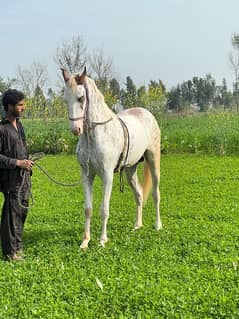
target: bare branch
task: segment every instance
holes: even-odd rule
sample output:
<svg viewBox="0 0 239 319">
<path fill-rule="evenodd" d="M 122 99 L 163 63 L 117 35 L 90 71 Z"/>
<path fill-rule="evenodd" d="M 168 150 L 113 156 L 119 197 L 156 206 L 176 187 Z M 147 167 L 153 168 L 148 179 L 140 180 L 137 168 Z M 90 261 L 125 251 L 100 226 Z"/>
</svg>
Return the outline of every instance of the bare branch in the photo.
<svg viewBox="0 0 239 319">
<path fill-rule="evenodd" d="M 90 66 L 92 70 L 93 74 L 93 76 L 97 79 L 95 80 L 103 81 L 107 80 L 108 81 L 114 77 L 113 63 L 111 58 L 106 58 L 102 50 L 100 49 L 101 50 L 96 50 L 90 58 Z"/>
<path fill-rule="evenodd" d="M 78 36 L 74 37 L 71 37 L 73 38 L 69 41 L 63 41 L 62 45 L 57 47 L 57 50 L 56 55 L 54 58 L 55 63 L 58 65 L 59 69 L 63 68 L 71 72 L 72 73 L 78 73 L 86 64 L 88 60 L 87 53 L 87 47 L 82 37 Z"/>
<path fill-rule="evenodd" d="M 20 66 L 17 67 L 17 84 L 26 95 L 26 96 L 30 97 L 34 95 L 37 88 L 41 88 L 43 90 L 45 87 L 48 81 L 48 76 L 47 67 L 39 62 L 40 61 L 34 61 L 30 66 L 29 68 L 24 68 Z"/>
<path fill-rule="evenodd" d="M 232 44 L 233 48 L 239 51 L 239 34 L 234 34 L 232 37 Z"/>
</svg>

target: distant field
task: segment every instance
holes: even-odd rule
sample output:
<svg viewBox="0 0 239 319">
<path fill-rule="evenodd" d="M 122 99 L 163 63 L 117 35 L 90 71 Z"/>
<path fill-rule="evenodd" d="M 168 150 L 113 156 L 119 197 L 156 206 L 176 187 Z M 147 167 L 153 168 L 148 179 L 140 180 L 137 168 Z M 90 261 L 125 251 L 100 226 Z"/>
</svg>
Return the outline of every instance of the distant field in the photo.
<svg viewBox="0 0 239 319">
<path fill-rule="evenodd" d="M 162 148 L 164 153 L 196 153 L 226 155 L 235 154 L 239 155 L 239 114 L 235 113 L 208 113 L 204 114 L 197 114 L 189 116 L 179 117 L 173 116 L 160 119 L 160 124 L 162 131 Z"/>
<path fill-rule="evenodd" d="M 239 155 L 239 114 L 235 113 L 223 113 L 213 114 L 197 114 L 183 117 L 173 116 L 162 117 L 159 121 L 162 133 L 162 152 L 165 154 L 180 153 L 194 153 L 226 155 Z M 43 151 L 47 153 L 54 154 L 62 152 L 69 154 L 73 154 L 75 150 L 75 146 L 78 138 L 72 135 L 69 128 L 69 121 L 62 119 L 49 119 L 47 120 L 24 120 L 30 152 L 36 152 Z"/>
<path fill-rule="evenodd" d="M 25 130 L 27 137 L 28 148 L 31 153 L 40 152 L 44 152 L 47 154 L 54 154 L 61 153 L 74 154 L 78 138 L 71 133 L 70 128 L 69 121 L 65 119 L 33 119 L 35 120 L 27 119 L 22 120 Z"/>
<path fill-rule="evenodd" d="M 136 232 L 132 231 L 135 213 L 135 207 L 132 194 L 127 185 L 123 194 L 119 192 L 119 176 L 115 174 L 115 181 L 112 195 L 110 216 L 108 228 L 109 242 L 104 249 L 99 245 L 100 225 L 99 209 L 101 198 L 101 183 L 96 179 L 94 194 L 94 214 L 92 220 L 92 240 L 87 251 L 80 251 L 79 247 L 83 230 L 83 195 L 81 187 L 65 188 L 53 184 L 35 167 L 33 177 L 34 205 L 29 213 L 24 235 L 26 259 L 23 263 L 11 264 L 0 261 L 0 318 L 9 319 L 32 319 L 36 318 L 51 319 L 85 318 L 90 319 L 162 319 L 239 318 L 239 258 L 238 254 L 239 244 L 239 158 L 233 157 L 194 155 L 162 155 L 161 212 L 164 229 L 157 233 L 153 228 L 154 216 L 152 199 L 148 201 L 144 211 L 144 228 Z M 79 177 L 79 168 L 75 156 L 53 155 L 44 157 L 40 164 L 57 178 L 66 182 L 76 181 Z M 99 286 L 99 281 L 103 286 L 103 291 Z"/>
</svg>

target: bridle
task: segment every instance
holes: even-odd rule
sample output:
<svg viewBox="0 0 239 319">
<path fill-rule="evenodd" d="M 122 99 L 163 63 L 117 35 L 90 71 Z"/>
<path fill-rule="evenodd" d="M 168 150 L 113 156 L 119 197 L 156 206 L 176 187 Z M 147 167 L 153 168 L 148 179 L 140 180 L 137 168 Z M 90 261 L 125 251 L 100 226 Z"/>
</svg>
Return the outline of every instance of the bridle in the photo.
<svg viewBox="0 0 239 319">
<path fill-rule="evenodd" d="M 83 120 L 83 122 L 84 126 L 88 128 L 97 126 L 98 125 L 104 125 L 111 121 L 114 118 L 110 117 L 110 118 L 106 120 L 101 122 L 97 122 L 91 121 L 89 119 L 89 103 L 90 105 L 89 98 L 89 93 L 88 88 L 86 84 L 84 84 L 84 88 L 86 93 L 86 105 L 84 111 L 84 115 L 79 117 L 73 118 L 69 117 L 69 120 L 75 122 L 73 121 Z"/>
<path fill-rule="evenodd" d="M 86 141 L 87 145 L 86 152 L 86 175 L 89 176 L 89 172 L 90 156 L 90 129 L 92 129 L 96 126 L 100 125 L 104 125 L 114 119 L 111 117 L 105 121 L 99 122 L 90 121 L 89 118 L 89 103 L 90 105 L 89 97 L 89 93 L 87 85 L 84 82 L 84 86 L 86 95 L 86 105 L 85 107 L 83 116 L 78 117 L 74 118 L 69 118 L 70 121 L 74 121 L 83 120 L 83 124 L 86 136 Z"/>
<path fill-rule="evenodd" d="M 88 89 L 86 85 L 87 84 L 84 84 L 84 88 L 86 93 L 86 107 L 85 107 L 83 116 L 73 118 L 69 117 L 69 120 L 75 122 L 73 121 L 83 120 L 85 121 L 86 120 L 88 116 L 89 102 L 89 98 Z"/>
</svg>

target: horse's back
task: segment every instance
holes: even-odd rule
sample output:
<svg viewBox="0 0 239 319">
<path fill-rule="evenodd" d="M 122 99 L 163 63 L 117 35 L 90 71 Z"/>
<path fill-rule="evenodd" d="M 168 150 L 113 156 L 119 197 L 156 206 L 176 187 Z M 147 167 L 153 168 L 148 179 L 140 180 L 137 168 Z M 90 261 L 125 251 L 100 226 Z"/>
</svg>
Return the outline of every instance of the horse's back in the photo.
<svg viewBox="0 0 239 319">
<path fill-rule="evenodd" d="M 156 149 L 160 150 L 160 130 L 157 122 L 154 116 L 147 110 L 143 108 L 131 108 L 118 113 L 118 116 L 123 120 L 127 127 L 129 134 L 129 140 L 130 138 L 129 145 L 130 145 L 129 160 L 130 164 L 138 159 L 142 157 L 146 150 L 150 150 L 154 151 Z"/>
<path fill-rule="evenodd" d="M 128 128 L 131 132 L 135 131 L 142 133 L 136 135 L 142 135 L 147 139 L 151 140 L 153 136 L 153 138 L 157 136 L 160 138 L 160 129 L 158 124 L 155 118 L 151 112 L 146 109 L 138 107 L 136 108 L 131 108 L 118 113 L 118 115 L 122 120 L 126 122 L 126 126 L 128 123 Z"/>
</svg>

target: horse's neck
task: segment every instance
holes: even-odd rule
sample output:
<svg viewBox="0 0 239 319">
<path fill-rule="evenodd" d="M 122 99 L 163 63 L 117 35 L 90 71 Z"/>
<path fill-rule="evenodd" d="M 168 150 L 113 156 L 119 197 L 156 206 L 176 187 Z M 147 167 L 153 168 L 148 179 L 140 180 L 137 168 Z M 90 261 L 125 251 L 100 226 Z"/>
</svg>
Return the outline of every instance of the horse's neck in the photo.
<svg viewBox="0 0 239 319">
<path fill-rule="evenodd" d="M 95 95 L 90 94 L 89 97 L 88 116 L 90 121 L 97 122 L 102 122 L 107 120 L 111 117 L 112 117 L 113 112 L 110 109 L 106 104 L 101 98 Z"/>
</svg>

